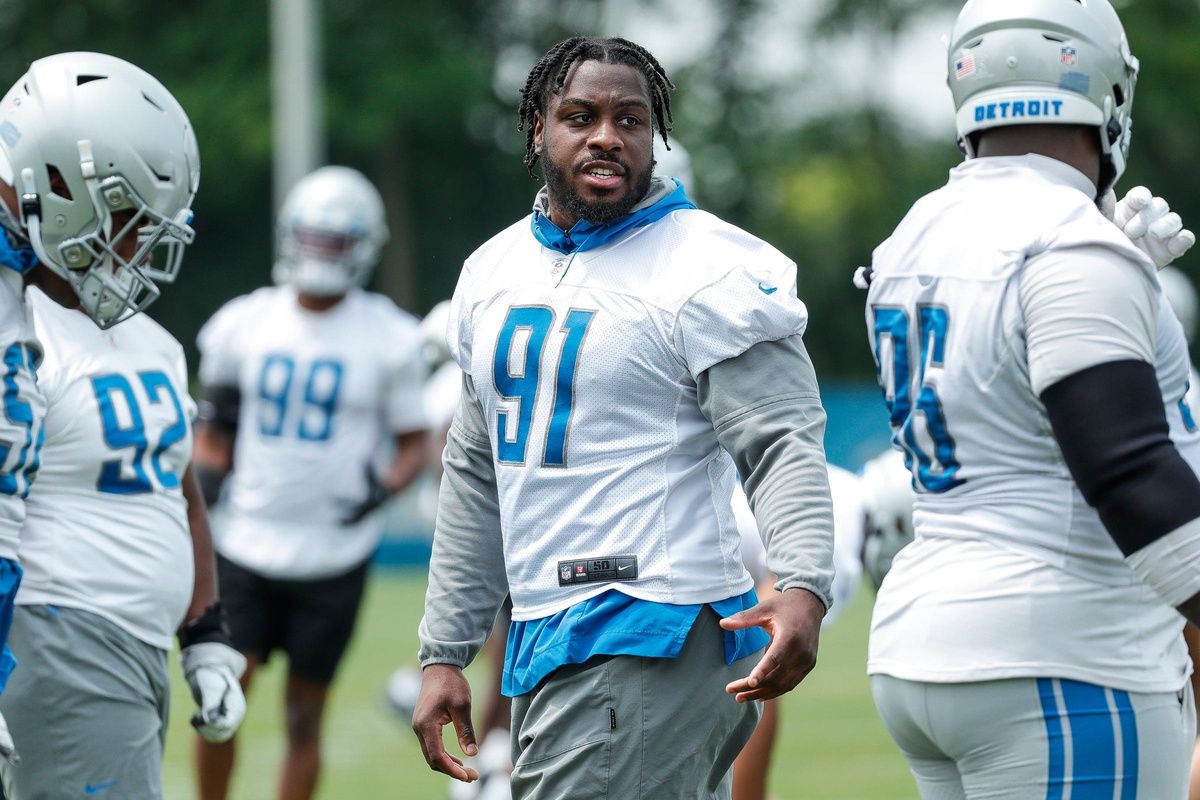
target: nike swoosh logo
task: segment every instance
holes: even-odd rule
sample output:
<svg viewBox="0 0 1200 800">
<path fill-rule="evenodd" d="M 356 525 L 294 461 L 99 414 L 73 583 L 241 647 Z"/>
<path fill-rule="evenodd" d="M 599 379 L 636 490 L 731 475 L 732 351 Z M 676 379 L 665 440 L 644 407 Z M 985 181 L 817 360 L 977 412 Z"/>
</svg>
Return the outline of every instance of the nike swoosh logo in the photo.
<svg viewBox="0 0 1200 800">
<path fill-rule="evenodd" d="M 758 282 L 758 289 L 766 295 L 770 295 L 776 292 L 778 287 L 768 287 L 764 286 L 762 282 Z"/>
<path fill-rule="evenodd" d="M 634 564 L 629 564 L 625 565 L 616 567 L 618 571 L 625 571 L 633 568 Z"/>
<path fill-rule="evenodd" d="M 119 782 L 116 780 L 112 780 L 107 782 L 95 785 L 90 784 L 86 784 L 84 788 L 84 794 L 89 797 L 97 795 L 116 785 Z"/>
</svg>

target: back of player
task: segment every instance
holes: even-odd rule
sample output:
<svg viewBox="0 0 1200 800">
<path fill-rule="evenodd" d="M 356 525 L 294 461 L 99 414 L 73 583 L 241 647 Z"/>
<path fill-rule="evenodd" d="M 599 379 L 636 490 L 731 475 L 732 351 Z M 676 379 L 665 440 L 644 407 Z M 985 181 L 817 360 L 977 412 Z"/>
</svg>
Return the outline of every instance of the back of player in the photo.
<svg viewBox="0 0 1200 800">
<path fill-rule="evenodd" d="M 876 605 L 870 669 L 916 680 L 988 680 L 1032 673 L 1061 675 L 1133 691 L 1175 691 L 1182 685 L 1187 665 L 1179 637 L 1181 621 L 1125 564 L 1122 554 L 1073 481 L 1035 389 L 1038 365 L 1030 365 L 1021 300 L 1036 284 L 1066 279 L 1058 253 L 1096 267 L 1092 278 L 1137 281 L 1145 293 L 1156 289 L 1152 269 L 1138 250 L 1087 200 L 1092 188 L 1080 173 L 1049 158 L 1030 157 L 974 159 L 955 169 L 949 185 L 920 201 L 876 254 L 867 311 L 896 438 L 915 477 L 917 542 L 899 555 Z M 1013 634 L 1001 637 L 977 624 L 983 617 Z M 936 589 L 936 599 L 913 603 Z M 1103 646 L 1097 646 L 1097 629 L 1103 630 Z M 1089 331 L 1079 330 L 1081 348 Z"/>
<path fill-rule="evenodd" d="M 879 712 L 908 760 L 924 798 L 1069 797 L 1165 798 L 1182 796 L 1196 720 L 1185 686 L 1189 667 L 1175 607 L 1190 604 L 1196 583 L 1191 558 L 1155 559 L 1172 540 L 1190 542 L 1195 478 L 1169 439 L 1163 403 L 1181 398 L 1187 381 L 1176 357 L 1181 332 L 1159 326 L 1163 301 L 1151 259 L 1098 209 L 1096 200 L 1123 171 L 1136 66 L 1115 13 L 1104 0 L 1087 3 L 971 0 L 961 13 L 952 38 L 950 77 L 967 162 L 952 171 L 948 185 L 917 202 L 890 238 L 875 251 L 866 321 L 897 444 L 913 476 L 915 541 L 897 555 L 875 603 L 868 667 Z M 1153 501 L 1145 485 L 1148 475 L 1160 475 L 1165 494 Z M 1185 405 L 1167 410 L 1185 430 Z"/>
</svg>

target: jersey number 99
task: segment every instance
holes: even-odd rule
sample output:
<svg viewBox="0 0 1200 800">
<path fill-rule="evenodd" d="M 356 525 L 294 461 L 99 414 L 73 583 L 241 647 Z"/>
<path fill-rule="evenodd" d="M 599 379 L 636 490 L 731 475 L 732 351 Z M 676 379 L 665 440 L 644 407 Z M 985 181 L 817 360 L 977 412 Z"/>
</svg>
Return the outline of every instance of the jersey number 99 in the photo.
<svg viewBox="0 0 1200 800">
<path fill-rule="evenodd" d="M 298 411 L 290 407 L 291 390 L 296 371 L 296 361 L 291 355 L 269 354 L 264 359 L 260 374 L 258 392 L 261 403 L 259 411 L 259 431 L 265 437 L 282 437 L 298 415 L 294 428 L 296 437 L 303 441 L 322 442 L 330 439 L 340 396 L 344 369 L 340 361 L 329 358 L 313 359 L 304 382 L 303 401 Z"/>
</svg>

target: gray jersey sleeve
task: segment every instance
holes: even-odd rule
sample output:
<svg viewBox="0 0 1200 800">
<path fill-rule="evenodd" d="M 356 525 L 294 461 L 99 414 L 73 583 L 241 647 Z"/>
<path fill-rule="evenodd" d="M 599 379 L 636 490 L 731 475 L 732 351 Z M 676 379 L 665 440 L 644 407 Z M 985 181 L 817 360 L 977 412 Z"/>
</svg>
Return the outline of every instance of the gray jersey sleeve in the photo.
<svg viewBox="0 0 1200 800">
<path fill-rule="evenodd" d="M 767 551 L 767 566 L 778 578 L 776 589 L 806 588 L 830 606 L 833 571 L 833 513 L 823 443 L 825 416 L 813 367 L 799 334 L 778 340 L 758 343 L 739 356 L 715 364 L 697 378 L 698 396 L 702 411 L 714 425 L 720 443 L 734 458 Z"/>
<path fill-rule="evenodd" d="M 440 488 L 438 509 L 424 613 L 419 629 L 419 659 L 422 667 L 443 662 L 463 667 L 472 661 L 485 642 L 508 589 L 505 574 L 499 508 L 494 465 L 484 415 L 470 377 L 464 376 L 461 400 L 448 433 L 443 459 L 444 472 Z"/>
</svg>

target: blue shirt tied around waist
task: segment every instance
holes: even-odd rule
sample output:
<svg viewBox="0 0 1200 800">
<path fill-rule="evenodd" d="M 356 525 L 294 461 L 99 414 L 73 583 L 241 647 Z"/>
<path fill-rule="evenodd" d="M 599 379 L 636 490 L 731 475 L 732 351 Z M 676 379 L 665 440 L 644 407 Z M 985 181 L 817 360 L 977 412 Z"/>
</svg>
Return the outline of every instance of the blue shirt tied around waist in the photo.
<svg viewBox="0 0 1200 800">
<path fill-rule="evenodd" d="M 17 661 L 8 646 L 7 641 L 14 615 L 15 599 L 23 573 L 21 566 L 11 559 L 0 558 L 0 693 L 5 689 L 9 677 L 17 665 Z"/>
<path fill-rule="evenodd" d="M 702 608 L 708 605 L 721 617 L 727 617 L 756 605 L 758 601 L 755 589 L 744 594 L 706 604 L 673 605 L 634 598 L 616 590 L 610 590 L 548 617 L 527 621 L 513 621 L 509 628 L 501 690 L 505 696 L 514 697 L 531 691 L 546 677 L 561 666 L 581 663 L 597 655 L 627 655 L 643 657 L 677 658 Z M 770 637 L 761 627 L 724 632 L 724 657 L 727 665 L 756 652 L 769 644 Z"/>
<path fill-rule="evenodd" d="M 708 604 L 675 605 L 638 599 L 612 589 L 548 617 L 526 621 L 515 621 L 510 624 L 501 691 L 509 698 L 530 692 L 546 677 L 561 666 L 582 663 L 597 655 L 677 658 L 701 610 L 708 605 L 722 618 L 757 605 L 758 599 L 753 588 L 746 593 Z M 599 247 L 634 229 L 648 225 L 676 210 L 696 207 L 677 180 L 663 188 L 665 195 L 613 222 L 601 226 L 582 219 L 564 233 L 540 208 L 534 208 L 530 231 L 543 246 L 566 255 Z M 764 629 L 757 627 L 724 633 L 725 660 L 728 664 L 752 654 L 766 646 L 770 640 Z"/>
</svg>

